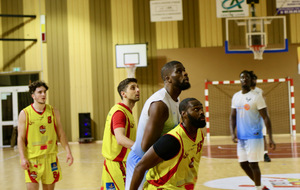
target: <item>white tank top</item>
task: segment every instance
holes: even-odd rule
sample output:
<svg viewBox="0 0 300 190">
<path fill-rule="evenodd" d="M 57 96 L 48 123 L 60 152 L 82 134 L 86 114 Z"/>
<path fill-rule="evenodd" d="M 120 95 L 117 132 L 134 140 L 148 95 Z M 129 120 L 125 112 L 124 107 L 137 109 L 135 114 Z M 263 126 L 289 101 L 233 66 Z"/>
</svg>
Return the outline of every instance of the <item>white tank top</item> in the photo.
<svg viewBox="0 0 300 190">
<path fill-rule="evenodd" d="M 144 135 L 145 127 L 149 118 L 148 111 L 150 106 L 152 102 L 163 101 L 167 106 L 169 110 L 169 117 L 165 123 L 164 124 L 162 135 L 168 132 L 172 129 L 179 124 L 180 120 L 179 105 L 179 98 L 176 103 L 168 93 L 164 87 L 153 94 L 145 103 L 140 116 L 138 126 L 136 138 L 136 140 L 132 148 L 132 151 L 141 158 L 146 153 L 142 150 L 141 145 L 142 139 Z"/>
</svg>

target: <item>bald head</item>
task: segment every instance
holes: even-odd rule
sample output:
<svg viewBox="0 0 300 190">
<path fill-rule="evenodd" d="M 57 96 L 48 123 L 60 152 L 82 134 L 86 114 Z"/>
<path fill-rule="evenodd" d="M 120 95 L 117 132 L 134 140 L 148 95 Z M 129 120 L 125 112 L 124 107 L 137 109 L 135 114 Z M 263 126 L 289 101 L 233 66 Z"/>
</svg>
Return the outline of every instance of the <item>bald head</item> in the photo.
<svg viewBox="0 0 300 190">
<path fill-rule="evenodd" d="M 170 76 L 174 69 L 175 65 L 180 64 L 182 65 L 182 63 L 178 61 L 171 61 L 167 63 L 162 67 L 161 72 L 161 77 L 163 81 L 165 81 L 167 76 Z"/>
</svg>

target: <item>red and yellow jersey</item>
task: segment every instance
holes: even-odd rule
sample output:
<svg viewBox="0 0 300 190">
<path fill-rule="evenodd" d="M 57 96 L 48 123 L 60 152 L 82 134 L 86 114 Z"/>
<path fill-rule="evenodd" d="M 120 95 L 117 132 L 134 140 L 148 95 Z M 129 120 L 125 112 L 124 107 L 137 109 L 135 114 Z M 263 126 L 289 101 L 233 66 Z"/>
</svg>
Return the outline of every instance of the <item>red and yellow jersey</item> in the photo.
<svg viewBox="0 0 300 190">
<path fill-rule="evenodd" d="M 53 107 L 47 104 L 46 105 L 44 111 L 41 113 L 37 112 L 32 105 L 27 106 L 24 110 L 26 117 L 26 140 L 25 144 L 27 151 L 27 157 L 28 159 L 51 153 L 58 153 L 57 146 L 57 137 L 56 120 Z"/>
<path fill-rule="evenodd" d="M 134 141 L 135 141 L 136 135 L 136 127 L 133 116 L 130 110 L 122 105 L 123 104 L 117 104 L 112 107 L 107 116 L 103 138 L 102 153 L 105 158 L 112 161 L 126 161 L 128 154 L 130 150 L 118 144 L 115 136 L 113 132 L 111 124 L 112 120 L 112 118 L 115 112 L 119 111 L 123 112 L 126 118 L 125 132 L 125 136 L 130 139 Z"/>
<path fill-rule="evenodd" d="M 204 137 L 201 129 L 198 129 L 197 135 L 195 139 L 189 137 L 184 127 L 180 124 L 168 133 L 178 139 L 181 147 L 179 153 L 174 157 L 169 160 L 164 161 L 160 163 L 154 167 L 149 170 L 146 176 L 146 181 L 144 185 L 144 189 L 194 189 L 194 184 L 196 183 L 198 170 L 202 152 L 202 149 L 204 141 Z"/>
</svg>

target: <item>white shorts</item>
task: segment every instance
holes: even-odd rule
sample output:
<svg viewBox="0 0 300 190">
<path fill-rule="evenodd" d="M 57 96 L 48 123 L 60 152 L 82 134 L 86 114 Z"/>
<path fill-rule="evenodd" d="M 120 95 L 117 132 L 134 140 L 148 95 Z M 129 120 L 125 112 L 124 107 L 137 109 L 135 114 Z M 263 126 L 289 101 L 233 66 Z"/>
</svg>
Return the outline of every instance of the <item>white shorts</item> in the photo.
<svg viewBox="0 0 300 190">
<path fill-rule="evenodd" d="M 262 133 L 264 137 L 265 135 L 266 137 L 267 132 L 265 124 L 263 118 L 261 117 Z"/>
<path fill-rule="evenodd" d="M 241 162 L 246 162 L 244 161 L 252 162 L 256 162 L 263 161 L 264 149 L 264 143 L 263 138 L 259 138 L 261 139 L 246 139 L 244 140 L 240 139 L 238 140 L 237 149 L 238 161 Z"/>
<path fill-rule="evenodd" d="M 264 124 L 262 130 L 263 136 L 266 136 L 267 132 L 266 127 Z"/>
</svg>

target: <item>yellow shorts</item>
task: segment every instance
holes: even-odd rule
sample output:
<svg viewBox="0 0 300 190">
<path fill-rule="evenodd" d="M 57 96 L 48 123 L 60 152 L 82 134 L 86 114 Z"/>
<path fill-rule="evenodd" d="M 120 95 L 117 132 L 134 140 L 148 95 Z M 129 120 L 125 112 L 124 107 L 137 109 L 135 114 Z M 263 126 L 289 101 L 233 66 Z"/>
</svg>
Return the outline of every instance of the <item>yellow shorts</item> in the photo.
<svg viewBox="0 0 300 190">
<path fill-rule="evenodd" d="M 107 160 L 105 160 L 104 163 L 102 175 L 102 181 L 101 190 L 123 190 L 125 189 L 126 169 L 126 162 L 118 162 Z"/>
<path fill-rule="evenodd" d="M 30 159 L 29 158 L 30 167 L 29 165 L 29 170 L 25 170 L 25 182 L 28 183 L 37 183 L 41 180 L 43 184 L 51 184 L 56 183 L 56 182 L 61 180 L 62 178 L 61 174 L 61 170 L 56 154 L 46 154 L 48 155 L 44 155 Z"/>
</svg>

